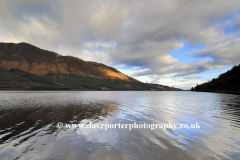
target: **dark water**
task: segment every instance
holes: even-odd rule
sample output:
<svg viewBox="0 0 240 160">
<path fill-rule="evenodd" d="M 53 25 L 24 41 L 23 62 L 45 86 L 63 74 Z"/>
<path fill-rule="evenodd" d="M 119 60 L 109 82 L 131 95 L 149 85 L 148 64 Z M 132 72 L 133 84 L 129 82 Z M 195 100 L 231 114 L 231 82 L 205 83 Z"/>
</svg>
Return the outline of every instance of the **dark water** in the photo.
<svg viewBox="0 0 240 160">
<path fill-rule="evenodd" d="M 66 159 L 73 160 L 78 159 L 82 160 L 93 159 L 117 160 L 175 159 L 240 159 L 240 96 L 223 94 L 209 93 L 185 92 L 149 92 L 145 91 L 141 92 L 134 91 L 122 92 L 94 92 L 92 91 L 80 92 L 8 92 L 0 92 L 0 160 L 11 160 L 15 159 L 28 160 L 49 160 Z M 167 123 L 184 124 L 192 124 L 196 122 L 200 123 L 200 128 L 184 129 L 183 128 L 174 130 L 170 129 L 164 130 L 160 128 L 153 130 L 147 128 L 143 129 L 107 129 L 69 129 L 56 127 L 57 122 L 79 124 L 132 124 L 135 122 L 139 124 L 163 124 Z"/>
</svg>

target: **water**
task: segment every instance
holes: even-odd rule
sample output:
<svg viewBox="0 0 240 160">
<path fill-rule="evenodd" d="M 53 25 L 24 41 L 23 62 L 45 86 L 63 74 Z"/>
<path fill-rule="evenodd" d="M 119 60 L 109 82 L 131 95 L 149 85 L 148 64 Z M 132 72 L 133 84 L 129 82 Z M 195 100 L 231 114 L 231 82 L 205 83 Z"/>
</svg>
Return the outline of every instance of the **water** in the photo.
<svg viewBox="0 0 240 160">
<path fill-rule="evenodd" d="M 71 160 L 80 159 L 84 160 L 91 159 L 118 160 L 175 159 L 240 159 L 240 96 L 223 94 L 173 91 L 168 92 L 154 91 L 124 91 L 120 92 L 114 91 L 108 91 L 52 92 L 23 92 L 5 91 L 0 93 L 0 160 L 12 160 L 16 159 L 21 160 L 48 160 L 67 159 Z M 163 124 L 167 123 L 178 124 L 192 124 L 196 122 L 200 124 L 200 128 L 184 129 L 163 129 L 159 128 L 154 130 L 148 128 L 142 129 L 122 129 L 116 128 L 104 130 L 104 129 L 56 128 L 57 122 L 80 124 L 133 124 L 134 122 L 138 124 Z"/>
</svg>

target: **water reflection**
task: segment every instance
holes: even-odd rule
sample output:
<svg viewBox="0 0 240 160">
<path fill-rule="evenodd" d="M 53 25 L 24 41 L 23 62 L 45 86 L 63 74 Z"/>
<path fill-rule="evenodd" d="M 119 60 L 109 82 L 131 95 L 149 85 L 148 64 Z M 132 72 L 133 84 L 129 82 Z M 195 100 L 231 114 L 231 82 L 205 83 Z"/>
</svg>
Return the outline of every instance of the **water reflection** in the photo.
<svg viewBox="0 0 240 160">
<path fill-rule="evenodd" d="M 239 140 L 240 126 L 240 100 L 238 95 L 230 95 L 210 93 L 182 92 L 0 92 L 0 159 L 111 159 L 200 159 L 233 159 L 240 156 L 240 144 Z M 130 131 L 126 129 L 59 129 L 55 126 L 57 122 L 68 123 L 116 124 L 119 123 L 131 124 L 135 122 L 139 123 L 158 124 L 169 123 L 181 124 L 179 123 L 190 124 L 197 122 L 201 125 L 201 129 L 188 129 L 168 130 L 157 129 L 153 130 L 147 129 L 133 129 Z"/>
<path fill-rule="evenodd" d="M 11 141 L 18 138 L 28 134 L 33 133 L 38 130 L 47 126 L 48 126 L 46 134 L 51 134 L 59 129 L 55 127 L 58 121 L 66 124 L 74 123 L 75 124 L 92 122 L 95 123 L 102 120 L 108 116 L 114 115 L 117 111 L 117 105 L 113 102 L 95 102 L 83 103 L 79 102 L 78 104 L 63 104 L 65 105 L 58 104 L 53 101 L 51 104 L 46 104 L 42 105 L 40 104 L 36 107 L 29 106 L 29 103 L 24 104 L 24 108 L 18 107 L 0 107 L 0 121 L 1 125 L 0 136 L 1 134 L 0 144 Z M 28 140 L 31 136 L 35 136 L 33 134 L 27 137 L 16 145 L 20 144 L 22 142 Z"/>
</svg>

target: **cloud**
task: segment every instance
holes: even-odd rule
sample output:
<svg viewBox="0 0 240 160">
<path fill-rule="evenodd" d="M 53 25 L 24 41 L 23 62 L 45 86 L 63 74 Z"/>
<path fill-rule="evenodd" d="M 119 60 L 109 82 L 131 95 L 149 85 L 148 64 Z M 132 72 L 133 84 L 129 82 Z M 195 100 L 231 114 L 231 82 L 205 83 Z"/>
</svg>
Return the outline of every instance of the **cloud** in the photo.
<svg viewBox="0 0 240 160">
<path fill-rule="evenodd" d="M 118 45 L 114 48 L 110 48 L 106 51 L 110 53 L 111 53 L 111 59 L 117 63 L 121 63 L 130 66 L 134 67 L 135 66 L 146 67 L 163 66 L 174 64 L 179 62 L 179 60 L 175 59 L 168 55 L 169 52 L 183 47 L 183 46 L 182 42 L 178 41 L 169 41 L 159 42 L 151 41 L 147 41 L 134 45 L 136 46 L 128 46 L 130 45 L 120 46 Z"/>
<path fill-rule="evenodd" d="M 207 61 L 199 61 L 201 62 L 189 63 L 188 64 L 182 63 L 176 63 L 175 65 L 171 65 L 163 68 L 161 67 L 154 69 L 143 69 L 132 73 L 132 76 L 136 76 L 151 75 L 158 74 L 156 75 L 161 75 L 175 73 L 174 77 L 186 76 L 189 75 L 203 72 L 209 70 L 226 67 L 224 65 L 216 64 L 213 63 L 215 62 Z"/>
<path fill-rule="evenodd" d="M 183 78 L 188 80 L 191 79 L 201 79 L 201 77 L 199 76 L 186 76 L 188 77 L 183 77 Z"/>
<path fill-rule="evenodd" d="M 193 76 L 185 77 L 183 78 L 179 77 L 175 77 L 172 75 L 165 75 L 161 76 L 157 75 L 153 75 L 151 76 L 147 76 L 149 77 L 145 79 L 146 84 L 147 83 L 156 83 L 172 87 L 186 89 L 184 90 L 188 90 L 192 87 L 194 87 L 197 85 L 195 84 L 200 84 L 206 82 L 206 79 L 201 79 L 201 77 Z"/>
<path fill-rule="evenodd" d="M 101 51 L 96 51 L 90 52 L 87 50 L 85 50 L 81 53 L 84 54 L 79 57 L 87 61 L 98 61 L 105 62 L 105 63 L 109 62 L 108 56 L 106 55 L 107 54 Z"/>
<path fill-rule="evenodd" d="M 240 37 L 238 37 L 228 41 L 219 43 L 215 45 L 213 45 L 201 50 L 196 50 L 193 54 L 197 57 L 212 57 L 215 62 L 220 64 L 237 65 L 239 64 L 240 60 L 240 56 L 239 52 L 240 48 Z"/>
<path fill-rule="evenodd" d="M 111 40 L 111 38 L 115 39 L 114 38 L 119 35 L 122 28 L 123 17 L 122 13 L 121 6 L 119 7 L 115 4 L 112 3 L 114 2 L 108 2 L 110 3 L 106 3 L 106 5 L 101 5 L 100 7 L 96 8 L 96 10 L 93 15 L 91 19 L 91 24 L 93 33 L 97 38 L 107 40 Z"/>
</svg>

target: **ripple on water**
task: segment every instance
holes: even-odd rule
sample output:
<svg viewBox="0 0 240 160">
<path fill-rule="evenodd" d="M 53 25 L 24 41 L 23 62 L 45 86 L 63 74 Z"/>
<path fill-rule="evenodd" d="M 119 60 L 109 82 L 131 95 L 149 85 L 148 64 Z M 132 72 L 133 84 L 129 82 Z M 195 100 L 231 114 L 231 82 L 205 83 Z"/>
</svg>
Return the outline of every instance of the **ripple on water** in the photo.
<svg viewBox="0 0 240 160">
<path fill-rule="evenodd" d="M 150 92 L 146 91 L 142 92 L 89 92 L 0 92 L 0 159 L 233 159 L 240 156 L 240 99 L 238 95 L 231 95 L 211 93 L 185 92 Z M 197 122 L 201 125 L 201 129 L 190 129 L 182 128 L 174 130 L 170 129 L 162 130 L 164 129 L 110 129 L 106 130 L 97 128 L 93 129 L 60 129 L 55 126 L 59 122 L 65 123 L 98 124 L 133 124 L 134 122 L 140 124 L 168 124 L 169 122 L 173 124 L 193 124 Z"/>
</svg>

